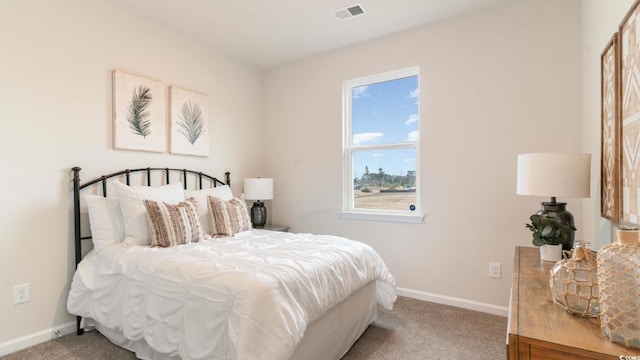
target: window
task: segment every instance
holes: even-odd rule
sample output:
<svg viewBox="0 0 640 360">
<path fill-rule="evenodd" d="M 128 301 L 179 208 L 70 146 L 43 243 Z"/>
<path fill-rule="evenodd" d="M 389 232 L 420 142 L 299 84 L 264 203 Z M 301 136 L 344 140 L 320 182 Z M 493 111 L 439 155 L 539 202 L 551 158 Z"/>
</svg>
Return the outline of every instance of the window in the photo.
<svg viewBox="0 0 640 360">
<path fill-rule="evenodd" d="M 419 71 L 418 67 L 404 69 L 347 81 L 343 83 L 344 163 L 344 205 L 341 217 L 346 218 L 414 222 L 421 222 L 418 192 L 419 169 L 417 160 L 419 152 Z"/>
</svg>

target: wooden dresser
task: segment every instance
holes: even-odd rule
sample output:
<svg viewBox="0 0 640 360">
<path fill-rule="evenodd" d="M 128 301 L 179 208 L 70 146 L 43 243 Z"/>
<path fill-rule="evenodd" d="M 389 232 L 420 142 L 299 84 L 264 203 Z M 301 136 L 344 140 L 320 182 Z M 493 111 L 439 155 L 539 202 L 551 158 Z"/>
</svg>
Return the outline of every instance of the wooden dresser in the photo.
<svg viewBox="0 0 640 360">
<path fill-rule="evenodd" d="M 599 319 L 588 318 L 572 315 L 553 302 L 549 285 L 550 271 L 554 263 L 541 261 L 539 255 L 539 247 L 516 247 L 508 322 L 507 347 L 507 360 L 524 359 L 528 360 L 547 359 L 626 359 L 620 355 L 637 355 L 640 360 L 640 351 L 625 348 L 609 341 L 601 332 Z"/>
</svg>

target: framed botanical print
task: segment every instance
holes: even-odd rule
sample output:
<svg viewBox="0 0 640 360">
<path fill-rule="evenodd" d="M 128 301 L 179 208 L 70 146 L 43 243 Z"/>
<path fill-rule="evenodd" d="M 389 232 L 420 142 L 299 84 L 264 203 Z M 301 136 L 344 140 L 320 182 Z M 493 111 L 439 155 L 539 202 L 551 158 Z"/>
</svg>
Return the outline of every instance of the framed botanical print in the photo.
<svg viewBox="0 0 640 360">
<path fill-rule="evenodd" d="M 209 138 L 210 140 L 209 125 L 209 101 L 206 95 L 172 86 L 170 90 L 171 118 L 171 129 L 170 152 L 176 154 L 180 154 L 202 156 L 209 156 L 210 149 Z"/>
<path fill-rule="evenodd" d="M 166 103 L 167 93 L 166 86 L 162 83 L 116 70 L 113 71 L 113 110 L 114 148 L 119 149 L 137 150 L 159 152 L 165 152 L 167 148 Z"/>
</svg>

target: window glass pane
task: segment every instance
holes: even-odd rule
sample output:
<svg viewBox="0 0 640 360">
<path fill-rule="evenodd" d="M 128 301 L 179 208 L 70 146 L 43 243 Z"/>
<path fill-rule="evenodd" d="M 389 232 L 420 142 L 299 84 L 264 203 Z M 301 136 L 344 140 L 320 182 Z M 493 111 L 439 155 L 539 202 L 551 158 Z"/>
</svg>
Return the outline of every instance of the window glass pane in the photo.
<svg viewBox="0 0 640 360">
<path fill-rule="evenodd" d="M 391 144 L 418 141 L 418 76 L 411 76 L 352 88 L 352 141 L 354 147 L 370 145 Z"/>
<path fill-rule="evenodd" d="M 415 210 L 416 200 L 416 149 L 411 147 L 406 149 L 372 150 L 353 151 L 352 156 L 354 183 L 354 209 L 368 209 L 397 210 L 411 211 Z"/>
</svg>

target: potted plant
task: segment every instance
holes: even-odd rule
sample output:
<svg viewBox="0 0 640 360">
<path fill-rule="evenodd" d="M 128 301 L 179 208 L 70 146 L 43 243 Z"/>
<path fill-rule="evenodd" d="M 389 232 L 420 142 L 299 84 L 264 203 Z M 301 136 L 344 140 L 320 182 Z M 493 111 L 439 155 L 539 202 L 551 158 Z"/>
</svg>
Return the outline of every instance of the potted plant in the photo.
<svg viewBox="0 0 640 360">
<path fill-rule="evenodd" d="M 561 219 L 548 214 L 535 214 L 530 217 L 531 222 L 525 225 L 533 234 L 533 245 L 540 247 L 541 255 L 541 260 L 554 261 L 559 261 L 562 257 L 562 244 L 570 238 L 571 232 L 577 230 L 574 226 L 566 223 Z"/>
</svg>

